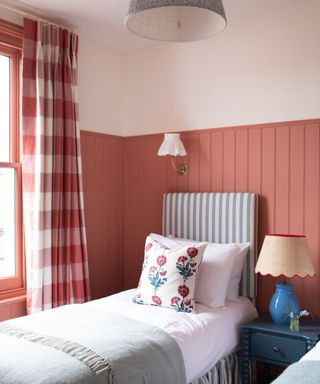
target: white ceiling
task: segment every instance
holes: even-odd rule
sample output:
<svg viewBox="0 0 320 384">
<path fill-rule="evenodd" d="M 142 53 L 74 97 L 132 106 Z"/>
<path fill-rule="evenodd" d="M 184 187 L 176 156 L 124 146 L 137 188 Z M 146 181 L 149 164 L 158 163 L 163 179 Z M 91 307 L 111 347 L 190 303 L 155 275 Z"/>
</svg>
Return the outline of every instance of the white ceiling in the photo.
<svg viewBox="0 0 320 384">
<path fill-rule="evenodd" d="M 109 45 L 125 50 L 137 48 L 147 44 L 153 44 L 147 40 L 134 36 L 127 31 L 123 24 L 124 19 L 128 8 L 129 0 L 0 0 L 0 3 L 10 5 L 17 8 L 74 28 L 78 31 L 84 32 L 91 37 Z M 229 24 L 243 22 L 258 17 L 262 14 L 272 12 L 278 9 L 292 6 L 302 0 L 223 0 L 228 21 Z"/>
</svg>

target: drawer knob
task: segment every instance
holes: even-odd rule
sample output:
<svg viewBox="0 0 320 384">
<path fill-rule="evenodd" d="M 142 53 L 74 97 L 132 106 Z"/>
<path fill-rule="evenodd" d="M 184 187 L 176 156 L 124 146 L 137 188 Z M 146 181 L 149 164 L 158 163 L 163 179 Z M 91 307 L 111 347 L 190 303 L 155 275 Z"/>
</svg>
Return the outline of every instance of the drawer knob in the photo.
<svg viewBox="0 0 320 384">
<path fill-rule="evenodd" d="M 280 348 L 276 346 L 273 346 L 273 351 L 276 352 L 280 352 Z"/>
</svg>

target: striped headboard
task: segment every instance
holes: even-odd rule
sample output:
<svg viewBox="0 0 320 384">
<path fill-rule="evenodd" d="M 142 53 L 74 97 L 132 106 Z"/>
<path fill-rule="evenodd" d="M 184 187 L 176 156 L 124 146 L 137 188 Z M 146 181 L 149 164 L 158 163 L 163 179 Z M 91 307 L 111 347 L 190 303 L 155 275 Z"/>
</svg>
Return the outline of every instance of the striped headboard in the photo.
<svg viewBox="0 0 320 384">
<path fill-rule="evenodd" d="M 250 193 L 168 193 L 164 194 L 163 209 L 163 234 L 166 236 L 170 234 L 179 237 L 218 243 L 233 243 L 250 242 L 250 247 L 245 261 L 240 288 L 240 294 L 248 297 L 252 299 L 256 299 L 256 278 L 254 270 L 257 254 L 257 195 Z"/>
</svg>

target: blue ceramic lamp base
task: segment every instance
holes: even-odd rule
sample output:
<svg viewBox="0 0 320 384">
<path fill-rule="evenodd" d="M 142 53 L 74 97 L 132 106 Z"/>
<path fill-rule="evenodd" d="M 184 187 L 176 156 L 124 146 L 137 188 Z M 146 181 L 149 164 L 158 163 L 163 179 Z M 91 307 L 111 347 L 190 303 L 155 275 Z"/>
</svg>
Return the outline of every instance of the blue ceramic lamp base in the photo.
<svg viewBox="0 0 320 384">
<path fill-rule="evenodd" d="M 269 308 L 270 313 L 271 317 L 275 324 L 282 325 L 288 325 L 289 327 L 290 321 L 290 317 L 289 315 L 292 311 L 294 315 L 298 315 L 300 311 L 300 307 L 299 302 L 293 291 L 293 285 L 289 284 L 276 284 L 276 290 L 270 301 Z"/>
</svg>

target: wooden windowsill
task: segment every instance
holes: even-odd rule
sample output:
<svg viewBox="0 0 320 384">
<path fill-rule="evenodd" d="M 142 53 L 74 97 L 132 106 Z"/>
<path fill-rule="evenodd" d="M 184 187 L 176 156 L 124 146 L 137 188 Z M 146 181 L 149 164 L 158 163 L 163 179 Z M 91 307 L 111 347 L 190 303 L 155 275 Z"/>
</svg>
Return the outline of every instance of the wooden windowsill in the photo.
<svg viewBox="0 0 320 384">
<path fill-rule="evenodd" d="M 25 292 L 20 292 L 19 294 L 17 293 L 16 295 L 9 297 L 4 296 L 3 299 L 0 295 L 0 306 L 4 305 L 11 304 L 19 302 L 26 301 L 26 296 Z"/>
</svg>

